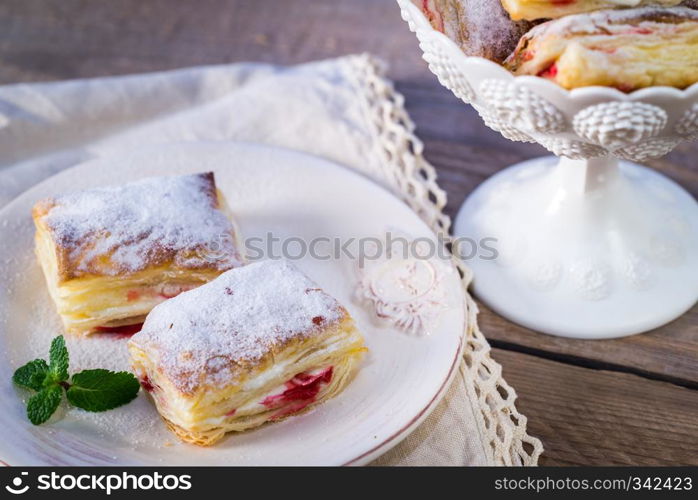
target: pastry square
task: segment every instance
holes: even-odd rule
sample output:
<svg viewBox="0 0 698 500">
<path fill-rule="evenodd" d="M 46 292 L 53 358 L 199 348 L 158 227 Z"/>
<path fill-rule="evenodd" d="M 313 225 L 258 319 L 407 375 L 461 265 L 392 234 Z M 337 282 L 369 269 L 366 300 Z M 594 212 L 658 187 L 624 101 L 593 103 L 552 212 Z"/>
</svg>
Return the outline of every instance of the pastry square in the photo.
<svg viewBox="0 0 698 500">
<path fill-rule="evenodd" d="M 344 388 L 351 378 L 365 350 L 363 339 L 347 310 L 293 265 L 284 261 L 263 261 L 227 272 L 208 284 L 183 294 L 156 307 L 148 316 L 142 330 L 131 338 L 128 344 L 133 368 L 144 389 L 150 393 L 160 414 L 170 429 L 184 441 L 204 446 L 213 444 L 230 431 L 242 431 L 301 412 L 334 396 Z"/>
<path fill-rule="evenodd" d="M 208 282 L 225 271 L 244 264 L 236 242 L 237 233 L 230 217 L 226 215 L 222 195 L 217 192 L 213 172 L 192 175 L 151 178 L 122 186 L 93 189 L 42 200 L 34 206 L 36 254 L 44 272 L 50 294 L 68 332 L 88 334 L 98 331 L 113 332 L 131 328 L 136 330 L 153 307 L 167 299 Z"/>
<path fill-rule="evenodd" d="M 505 62 L 505 66 L 517 75 L 537 75 L 551 80 L 568 89 L 594 85 L 611 86 L 627 92 L 651 86 L 667 86 L 684 88 L 698 82 L 698 11 L 684 7 L 661 8 L 647 7 L 637 9 L 600 11 L 592 13 L 569 16 L 537 26 L 524 36 L 512 56 Z"/>
</svg>

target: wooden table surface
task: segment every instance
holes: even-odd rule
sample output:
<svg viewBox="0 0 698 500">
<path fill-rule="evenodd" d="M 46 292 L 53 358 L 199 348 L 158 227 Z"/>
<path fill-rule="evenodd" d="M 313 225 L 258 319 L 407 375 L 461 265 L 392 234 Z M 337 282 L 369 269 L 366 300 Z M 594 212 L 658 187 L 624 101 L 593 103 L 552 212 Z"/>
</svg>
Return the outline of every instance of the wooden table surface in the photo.
<svg viewBox="0 0 698 500">
<path fill-rule="evenodd" d="M 439 84 L 421 59 L 416 40 L 402 20 L 394 0 L 98 0 L 9 0 L 0 2 L 0 83 L 43 81 L 163 70 L 194 65 L 228 63 L 238 61 L 260 61 L 289 64 L 366 51 L 378 55 L 390 63 L 389 75 L 406 98 L 406 105 L 426 146 L 426 157 L 438 169 L 440 185 L 449 192 L 448 214 L 453 215 L 463 200 L 477 185 L 502 167 L 546 153 L 538 146 L 509 142 L 484 126 L 476 113 Z M 545 451 L 541 465 L 608 464 L 698 464 L 698 307 L 661 329 L 630 338 L 604 341 L 578 341 L 542 335 L 513 324 L 482 307 L 480 325 L 494 348 L 494 357 L 503 365 L 505 378 L 517 389 L 519 409 L 529 417 L 529 432 L 543 440 Z M 698 192 L 697 145 L 684 144 L 663 160 L 650 163 L 686 187 L 695 196 Z"/>
</svg>

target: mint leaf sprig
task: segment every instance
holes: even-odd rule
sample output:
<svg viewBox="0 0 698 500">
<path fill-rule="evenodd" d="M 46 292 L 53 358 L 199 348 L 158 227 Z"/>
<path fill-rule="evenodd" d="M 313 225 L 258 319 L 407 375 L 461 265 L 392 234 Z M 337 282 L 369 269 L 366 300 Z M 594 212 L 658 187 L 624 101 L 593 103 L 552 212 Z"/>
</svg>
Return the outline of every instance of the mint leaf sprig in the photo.
<svg viewBox="0 0 698 500">
<path fill-rule="evenodd" d="M 114 372 L 103 369 L 84 370 L 69 377 L 69 356 L 63 336 L 57 336 L 51 343 L 48 363 L 41 358 L 29 362 L 16 370 L 13 376 L 13 382 L 17 385 L 35 391 L 27 403 L 27 416 L 34 425 L 39 425 L 47 421 L 57 409 L 60 404 L 64 390 L 70 405 L 92 412 L 103 412 L 127 404 L 135 398 L 140 388 L 138 380 L 129 372 Z"/>
</svg>

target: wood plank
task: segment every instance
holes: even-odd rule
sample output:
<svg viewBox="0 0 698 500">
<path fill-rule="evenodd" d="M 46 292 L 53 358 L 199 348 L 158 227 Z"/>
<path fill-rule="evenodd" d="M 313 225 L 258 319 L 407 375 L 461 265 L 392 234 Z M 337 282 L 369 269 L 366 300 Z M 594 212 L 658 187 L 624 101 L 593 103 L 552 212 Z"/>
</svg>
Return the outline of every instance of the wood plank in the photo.
<svg viewBox="0 0 698 500">
<path fill-rule="evenodd" d="M 480 304 L 482 312 L 480 316 L 480 326 L 492 345 L 517 350 L 524 346 L 526 351 L 537 353 L 552 353 L 556 355 L 544 354 L 544 356 L 577 364 L 600 368 L 613 367 L 659 380 L 665 380 L 696 389 L 698 385 L 698 307 L 692 308 L 688 313 L 671 323 L 660 328 L 644 334 L 626 338 L 597 341 L 590 341 L 570 339 L 545 335 L 515 324 L 486 309 L 484 305 Z"/>
<path fill-rule="evenodd" d="M 0 2 L 0 52 L 2 59 L 1 83 L 109 75 L 160 70 L 193 65 L 226 63 L 245 60 L 291 64 L 369 50 L 393 62 L 393 67 L 402 78 L 416 73 L 423 78 L 431 78 L 423 70 L 415 39 L 401 19 L 397 5 L 393 0 L 354 0 L 347 2 L 328 0 L 295 0 L 288 2 L 249 0 L 150 0 L 146 2 L 139 0 L 24 0 L 20 2 Z"/>
<path fill-rule="evenodd" d="M 504 378 L 516 389 L 518 395 L 517 408 L 528 417 L 528 431 L 542 440 L 545 450 L 540 465 L 698 465 L 698 392 L 667 383 L 648 380 L 634 375 L 577 367 L 538 358 L 524 354 L 495 349 L 492 356 L 503 365 Z"/>
</svg>

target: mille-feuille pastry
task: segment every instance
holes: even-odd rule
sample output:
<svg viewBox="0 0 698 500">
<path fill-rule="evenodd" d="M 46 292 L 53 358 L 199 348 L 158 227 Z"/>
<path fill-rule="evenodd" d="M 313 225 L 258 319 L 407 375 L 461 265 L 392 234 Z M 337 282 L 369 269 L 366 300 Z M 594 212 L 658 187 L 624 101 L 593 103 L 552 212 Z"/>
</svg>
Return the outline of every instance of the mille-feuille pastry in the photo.
<svg viewBox="0 0 698 500">
<path fill-rule="evenodd" d="M 527 21 L 513 21 L 503 8 L 500 0 L 411 0 L 420 7 L 435 29 L 445 34 L 459 45 L 466 55 L 487 58 L 497 62 L 502 62 L 515 48 L 519 40 L 534 24 Z"/>
<path fill-rule="evenodd" d="M 501 0 L 502 5 L 513 20 L 535 20 L 554 19 L 568 15 L 577 14 L 609 9 L 622 8 L 633 8 L 647 6 L 669 7 L 681 4 L 695 8 L 698 4 L 695 0 L 574 0 Z"/>
<path fill-rule="evenodd" d="M 517 75 L 537 75 L 551 80 L 568 89 L 595 85 L 615 87 L 626 92 L 650 86 L 667 86 L 684 88 L 698 82 L 698 11 L 683 7 L 663 8 L 648 8 L 602 11 L 565 17 L 539 25 L 523 37 L 516 50 L 504 65 Z"/>
<path fill-rule="evenodd" d="M 39 201 L 32 210 L 36 229 L 36 254 L 44 272 L 50 294 L 68 332 L 83 333 L 136 330 L 153 307 L 172 297 L 210 281 L 225 271 L 244 264 L 236 242 L 237 234 L 230 217 L 226 214 L 222 195 L 217 191 L 213 173 L 202 173 L 193 175 L 152 178 L 121 186 L 92 189 Z"/>
<path fill-rule="evenodd" d="M 128 346 L 134 370 L 144 389 L 150 393 L 160 414 L 170 429 L 184 441 L 203 446 L 214 444 L 228 432 L 245 430 L 298 413 L 331 398 L 343 389 L 351 378 L 365 349 L 362 337 L 346 309 L 291 264 L 284 261 L 263 261 L 229 271 L 210 283 L 181 295 L 156 307 L 148 316 L 142 330 L 130 339 Z"/>
</svg>

